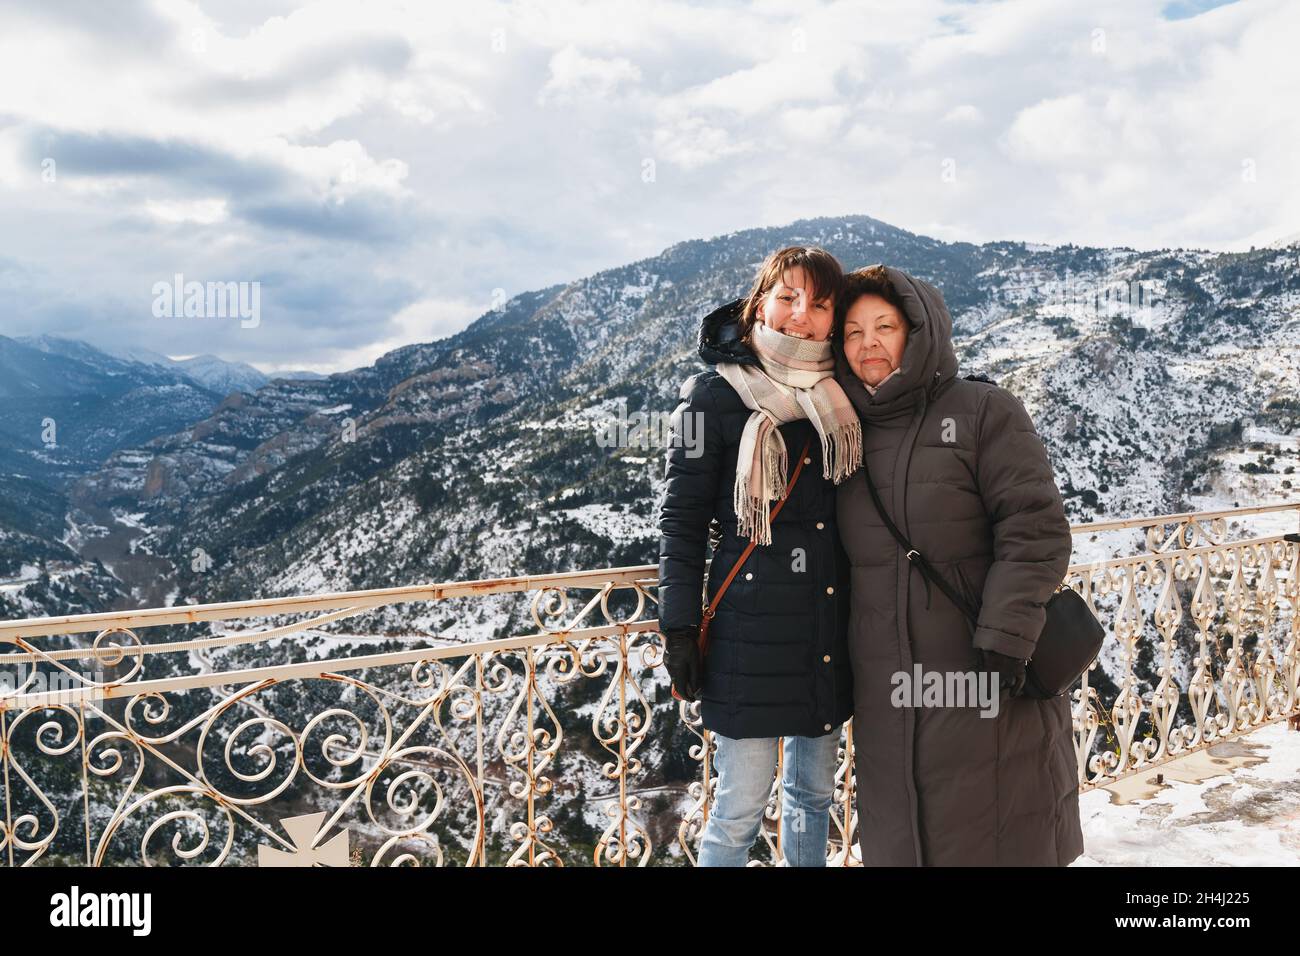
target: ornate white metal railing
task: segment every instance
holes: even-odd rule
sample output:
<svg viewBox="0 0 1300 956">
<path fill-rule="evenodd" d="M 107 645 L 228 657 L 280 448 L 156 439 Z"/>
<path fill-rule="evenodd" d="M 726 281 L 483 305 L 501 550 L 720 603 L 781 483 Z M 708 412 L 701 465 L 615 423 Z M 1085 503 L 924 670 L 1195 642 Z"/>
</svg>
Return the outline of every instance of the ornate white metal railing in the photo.
<svg viewBox="0 0 1300 956">
<path fill-rule="evenodd" d="M 261 855 L 304 863 L 350 861 L 378 865 L 405 863 L 510 865 L 690 863 L 710 806 L 710 737 L 695 708 L 669 696 L 652 612 L 656 567 L 647 566 L 0 623 L 0 762 L 3 809 L 0 855 L 7 864 L 251 863 Z M 1299 545 L 1285 534 L 1300 527 L 1300 504 L 1170 516 L 1076 526 L 1076 557 L 1090 551 L 1096 559 L 1071 566 L 1064 583 L 1080 591 L 1109 628 L 1103 657 L 1072 693 L 1080 787 L 1095 787 L 1300 712 Z M 456 642 L 452 635 L 351 635 L 337 633 L 340 622 L 389 606 L 438 601 L 462 611 L 484 600 L 511 603 L 534 630 L 505 638 Z M 847 726 L 840 749 L 828 862 L 856 866 L 852 737 Z M 765 826 L 760 856 L 780 860 L 779 834 Z M 780 818 L 779 767 L 766 814 L 770 825 Z M 374 642 L 403 645 L 367 653 Z"/>
<path fill-rule="evenodd" d="M 1108 626 L 1109 637 L 1099 660 L 1072 693 L 1079 780 L 1084 788 L 1101 785 L 1280 720 L 1300 718 L 1300 537 L 1300 505 L 1286 504 L 1224 512 L 1173 515 L 1074 527 L 1077 554 L 1080 535 L 1129 531 L 1140 533 L 1144 548 L 1133 554 L 1071 565 L 1064 583 L 1080 592 Z M 1147 670 L 1156 686 L 1146 687 L 1139 666 L 1144 651 L 1153 658 Z M 1110 691 L 1104 702 L 1095 685 L 1100 677 L 1109 676 Z M 1251 519 L 1273 519 L 1262 533 L 1252 533 Z M 1104 728 L 1104 746 L 1095 746 Z"/>
</svg>

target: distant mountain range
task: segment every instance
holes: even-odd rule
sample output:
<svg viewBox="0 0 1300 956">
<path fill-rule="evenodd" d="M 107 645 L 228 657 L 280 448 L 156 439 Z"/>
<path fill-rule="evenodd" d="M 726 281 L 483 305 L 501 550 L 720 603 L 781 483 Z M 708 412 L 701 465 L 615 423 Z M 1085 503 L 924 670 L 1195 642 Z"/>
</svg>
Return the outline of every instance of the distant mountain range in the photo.
<svg viewBox="0 0 1300 956">
<path fill-rule="evenodd" d="M 232 391 L 255 391 L 275 378 L 296 379 L 322 379 L 325 375 L 309 370 L 287 371 L 269 375 L 246 363 L 226 361 L 209 353 L 179 360 L 139 347 L 111 347 L 99 348 L 84 342 L 57 336 L 43 335 L 30 337 L 18 337 L 16 341 L 44 352 L 95 361 L 97 353 L 130 362 L 178 371 L 196 383 L 223 396 Z"/>
<path fill-rule="evenodd" d="M 256 368 L 206 355 L 179 361 L 142 349 L 104 350 L 79 340 L 44 335 L 13 338 L 0 336 L 0 580 L 42 560 L 76 561 L 79 557 L 62 543 L 66 532 L 67 490 L 83 475 L 100 467 L 108 456 L 118 449 L 132 447 L 207 417 L 229 393 L 240 391 L 254 392 L 271 380 Z M 286 373 L 285 378 L 319 379 L 317 372 Z"/>
<path fill-rule="evenodd" d="M 175 430 L 209 413 L 222 396 L 178 370 L 117 358 L 81 342 L 60 339 L 18 340 L 0 336 L 0 471 L 36 479 L 60 491 L 78 476 L 98 466 L 114 450 L 144 442 L 163 431 Z"/>
<path fill-rule="evenodd" d="M 251 366 L 204 355 L 178 361 L 140 349 L 107 351 L 81 341 L 53 336 L 11 338 L 0 335 L 0 472 L 37 479 L 58 490 L 64 490 L 73 479 L 98 466 L 116 449 L 137 445 L 206 417 L 230 392 L 256 392 L 272 379 Z M 322 379 L 316 372 L 298 372 L 278 377 L 305 379 Z"/>
</svg>

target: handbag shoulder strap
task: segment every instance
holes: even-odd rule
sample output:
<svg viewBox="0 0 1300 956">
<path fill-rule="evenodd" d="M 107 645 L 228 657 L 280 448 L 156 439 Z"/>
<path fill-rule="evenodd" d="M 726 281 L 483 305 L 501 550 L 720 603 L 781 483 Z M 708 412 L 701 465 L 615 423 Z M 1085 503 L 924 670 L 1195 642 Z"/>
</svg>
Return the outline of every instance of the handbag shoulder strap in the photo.
<svg viewBox="0 0 1300 956">
<path fill-rule="evenodd" d="M 961 594 L 949 585 L 918 550 L 914 548 L 896 526 L 884 508 L 867 466 L 867 457 L 864 450 L 862 470 L 873 502 L 885 525 L 905 552 L 905 556 L 922 574 L 928 580 L 934 584 L 974 623 L 978 626 L 978 613 Z"/>
<path fill-rule="evenodd" d="M 726 591 L 756 546 L 756 542 L 752 538 L 714 596 L 703 615 L 706 622 L 712 619 Z M 769 518 L 773 521 L 789 497 L 799 477 L 811 447 L 811 435 L 804 445 L 793 473 L 786 486 L 785 495 L 771 510 Z"/>
</svg>

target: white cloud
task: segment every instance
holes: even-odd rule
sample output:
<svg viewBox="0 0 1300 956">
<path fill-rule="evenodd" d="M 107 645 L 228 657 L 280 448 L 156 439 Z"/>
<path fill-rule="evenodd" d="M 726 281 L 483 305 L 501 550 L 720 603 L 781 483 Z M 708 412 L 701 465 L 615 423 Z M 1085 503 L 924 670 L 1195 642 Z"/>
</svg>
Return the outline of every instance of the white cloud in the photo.
<svg viewBox="0 0 1300 956">
<path fill-rule="evenodd" d="M 641 71 L 625 57 L 603 58 L 586 56 L 569 44 L 550 58 L 548 79 L 538 96 L 539 103 L 562 102 L 611 96 L 623 84 L 634 84 L 641 79 Z"/>
<path fill-rule="evenodd" d="M 799 138 L 816 143 L 827 143 L 838 133 L 849 114 L 848 107 L 841 105 L 826 105 L 813 108 L 796 108 L 785 110 L 781 115 L 781 127 L 785 134 L 793 138 Z"/>
<path fill-rule="evenodd" d="M 945 123 L 970 124 L 977 124 L 983 121 L 983 114 L 976 106 L 969 104 L 963 104 L 950 109 L 942 118 Z"/>
<path fill-rule="evenodd" d="M 1297 181 L 1300 5 L 1279 0 L 1237 2 L 1186 20 L 1163 20 L 1159 4 L 1030 0 L 955 5 L 944 0 L 837 0 L 818 6 L 775 0 L 748 9 L 665 3 L 497 0 L 471 5 L 314 0 L 259 20 L 225 21 L 215 5 L 169 0 L 90 18 L 38 0 L 18 0 L 0 17 L 0 251 L 29 285 L 4 302 L 6 331 L 75 333 L 85 300 L 134 316 L 138 289 L 173 271 L 267 278 L 267 301 L 291 305 L 268 315 L 260 336 L 200 343 L 183 324 L 163 330 L 155 348 L 185 355 L 225 347 L 230 358 L 317 368 L 451 330 L 481 313 L 494 288 L 533 289 L 655 253 L 675 241 L 810 216 L 864 213 L 937 238 L 1240 248 L 1300 229 Z M 57 181 L 41 179 L 42 158 L 57 161 Z M 943 160 L 955 163 L 956 182 L 940 179 Z M 124 338 L 144 329 L 124 319 Z"/>
<path fill-rule="evenodd" d="M 278 138 L 266 140 L 253 155 L 267 160 L 290 170 L 319 194 L 341 202 L 365 190 L 399 197 L 405 194 L 403 183 L 409 172 L 408 163 L 398 159 L 375 161 L 357 140 L 338 140 L 322 147 L 297 145 Z"/>
<path fill-rule="evenodd" d="M 737 143 L 723 125 L 713 125 L 701 116 L 687 115 L 663 122 L 654 130 L 653 139 L 654 153 L 651 159 L 660 159 L 688 171 L 720 162 L 734 156 L 746 153 L 751 147 L 743 143 Z"/>
<path fill-rule="evenodd" d="M 334 356 L 335 364 L 341 368 L 353 368 L 370 364 L 387 352 L 414 342 L 426 342 L 452 335 L 486 312 L 490 303 L 436 298 L 416 301 L 396 312 L 386 325 L 382 338 L 355 349 L 350 349 Z"/>
<path fill-rule="evenodd" d="M 190 222 L 200 225 L 210 225 L 226 221 L 228 217 L 227 203 L 223 198 L 184 201 L 146 200 L 146 212 L 159 221 L 172 224 Z"/>
<path fill-rule="evenodd" d="M 1013 122 L 1007 136 L 1009 152 L 1014 160 L 1042 163 L 1054 166 L 1093 162 L 1114 152 L 1114 142 L 1109 128 L 1096 111 L 1089 106 L 1084 95 L 1075 93 L 1035 104 L 1020 111 Z"/>
</svg>

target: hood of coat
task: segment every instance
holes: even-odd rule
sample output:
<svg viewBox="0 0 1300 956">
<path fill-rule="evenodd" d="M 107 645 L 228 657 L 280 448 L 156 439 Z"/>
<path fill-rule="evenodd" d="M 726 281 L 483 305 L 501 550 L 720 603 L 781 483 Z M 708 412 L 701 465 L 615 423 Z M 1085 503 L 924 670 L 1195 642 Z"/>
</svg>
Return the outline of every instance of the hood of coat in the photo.
<svg viewBox="0 0 1300 956">
<path fill-rule="evenodd" d="M 759 360 L 750 348 L 740 339 L 739 324 L 745 299 L 741 298 L 720 307 L 704 317 L 699 333 L 699 356 L 710 365 L 728 362 L 739 364 L 759 365 Z"/>
<path fill-rule="evenodd" d="M 903 410 L 910 410 L 923 393 L 930 396 L 942 385 L 956 376 L 958 365 L 951 341 L 952 321 L 941 293 L 932 285 L 897 269 L 886 267 L 886 273 L 903 303 L 904 315 L 909 327 L 908 338 L 897 374 L 890 375 L 873 396 L 849 368 L 840 343 L 835 348 L 836 378 L 861 415 L 872 418 L 889 416 Z"/>
</svg>

